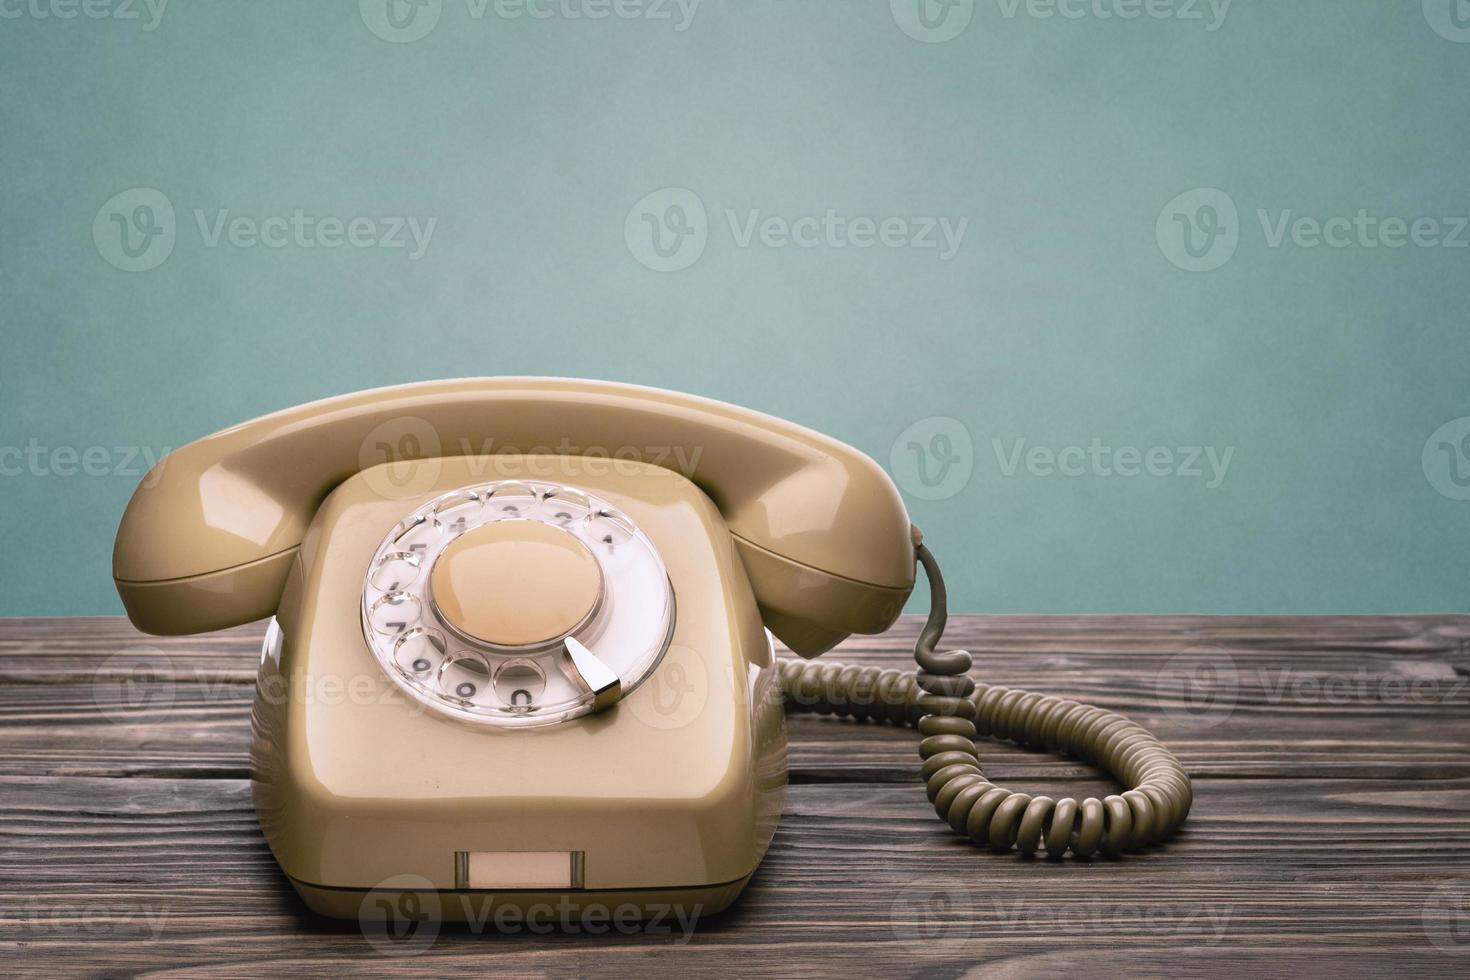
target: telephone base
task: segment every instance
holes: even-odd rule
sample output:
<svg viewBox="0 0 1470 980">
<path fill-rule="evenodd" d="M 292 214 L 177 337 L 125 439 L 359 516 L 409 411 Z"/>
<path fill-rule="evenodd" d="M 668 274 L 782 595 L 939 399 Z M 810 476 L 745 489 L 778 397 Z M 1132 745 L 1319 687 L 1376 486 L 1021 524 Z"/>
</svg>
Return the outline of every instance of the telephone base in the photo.
<svg viewBox="0 0 1470 980">
<path fill-rule="evenodd" d="M 737 899 L 751 879 L 749 875 L 735 881 L 705 886 L 631 889 L 586 889 L 570 891 L 494 890 L 440 890 L 418 887 L 410 880 L 370 889 L 326 887 L 287 878 L 308 907 L 319 915 L 400 930 L 411 921 L 469 923 L 478 930 L 502 932 L 614 932 L 641 924 L 677 931 L 692 926 L 695 920 L 724 911 Z"/>
<path fill-rule="evenodd" d="M 659 904 L 713 911 L 732 902 L 767 850 L 780 814 L 787 779 L 784 716 L 774 651 L 722 514 L 694 484 L 678 474 L 631 462 L 577 473 L 582 491 L 609 501 L 658 546 L 678 591 L 678 619 L 666 651 L 649 676 L 608 707 L 546 726 L 500 727 L 446 715 L 409 696 L 368 647 L 360 597 L 379 542 L 413 510 L 457 487 L 560 465 L 551 457 L 502 456 L 435 460 L 428 481 L 407 498 L 385 497 L 374 472 L 345 480 L 322 504 L 281 596 L 277 621 L 263 644 L 252 723 L 252 789 L 265 840 L 310 907 L 327 915 L 390 914 L 393 890 L 407 894 L 402 913 L 411 918 L 434 896 L 445 918 L 484 922 L 485 897 L 527 913 L 584 907 L 630 918 L 657 917 Z"/>
</svg>

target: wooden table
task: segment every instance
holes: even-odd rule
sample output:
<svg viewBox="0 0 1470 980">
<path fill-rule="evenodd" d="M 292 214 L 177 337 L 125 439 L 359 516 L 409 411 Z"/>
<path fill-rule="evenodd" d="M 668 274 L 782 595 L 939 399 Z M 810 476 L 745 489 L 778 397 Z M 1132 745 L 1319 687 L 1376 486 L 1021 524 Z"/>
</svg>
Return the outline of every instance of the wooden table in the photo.
<svg viewBox="0 0 1470 980">
<path fill-rule="evenodd" d="M 1094 972 L 1177 975 L 1211 971 L 1354 975 L 1375 972 L 1470 975 L 1470 618 L 958 617 L 946 641 L 977 652 L 977 673 L 992 682 L 1065 694 L 1129 713 L 1171 744 L 1195 778 L 1196 802 L 1189 823 L 1171 844 L 1126 858 L 1055 862 L 982 852 L 956 839 L 932 814 L 917 778 L 915 732 L 811 717 L 792 718 L 788 808 L 767 859 L 737 907 L 685 934 L 509 935 L 445 926 L 434 940 L 385 957 L 352 925 L 311 918 L 278 871 L 256 825 L 248 785 L 248 721 L 262 624 L 202 637 L 157 640 L 113 619 L 7 620 L 0 641 L 0 974 L 304 975 L 367 972 L 583 975 L 1083 975 Z M 1086 765 L 986 742 L 980 756 L 991 778 L 1022 789 L 1104 795 L 1110 784 Z M 890 635 L 849 641 L 830 657 L 903 666 L 919 620 L 907 617 Z M 153 685 L 124 690 L 117 681 L 143 655 L 166 668 Z"/>
</svg>

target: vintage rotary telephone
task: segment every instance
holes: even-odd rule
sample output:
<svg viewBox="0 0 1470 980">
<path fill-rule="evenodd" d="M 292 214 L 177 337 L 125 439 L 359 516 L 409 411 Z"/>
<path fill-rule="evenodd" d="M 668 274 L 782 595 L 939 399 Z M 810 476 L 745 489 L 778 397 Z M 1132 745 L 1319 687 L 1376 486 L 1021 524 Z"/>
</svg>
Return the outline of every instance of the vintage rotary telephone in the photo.
<svg viewBox="0 0 1470 980">
<path fill-rule="evenodd" d="M 497 903 L 680 903 L 714 913 L 734 901 L 766 851 L 780 813 L 786 779 L 783 707 L 918 726 L 927 792 L 940 817 L 975 843 L 1053 855 L 1115 853 L 1164 840 L 1187 817 L 1192 787 L 1179 762 L 1141 727 L 1096 706 L 973 683 L 968 652 L 936 652 L 946 617 L 943 581 L 887 474 L 861 452 L 797 425 L 711 400 L 630 385 L 574 380 L 503 378 L 422 383 L 343 396 L 268 415 L 199 440 L 166 457 L 132 497 L 117 533 L 113 577 L 132 623 L 153 634 L 199 633 L 274 616 L 263 650 L 253 721 L 252 767 L 257 808 L 272 851 L 306 903 L 323 914 L 354 917 L 365 895 L 390 888 L 493 897 Z M 1035 797 L 991 785 L 976 762 L 977 733 L 1060 751 L 1101 764 L 1131 788 L 1102 800 Z M 851 633 L 878 633 L 894 623 L 913 587 L 916 563 L 928 576 L 932 610 L 916 647 L 917 673 L 776 659 L 770 633 L 805 658 L 823 653 Z"/>
</svg>

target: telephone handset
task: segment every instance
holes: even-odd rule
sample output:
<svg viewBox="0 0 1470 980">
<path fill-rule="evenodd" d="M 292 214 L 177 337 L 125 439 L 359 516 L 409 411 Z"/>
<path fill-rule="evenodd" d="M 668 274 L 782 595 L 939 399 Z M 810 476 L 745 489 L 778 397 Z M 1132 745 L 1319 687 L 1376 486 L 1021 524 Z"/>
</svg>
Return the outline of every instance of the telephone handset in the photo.
<svg viewBox="0 0 1470 980">
<path fill-rule="evenodd" d="M 1071 701 L 974 684 L 968 652 L 936 650 L 946 620 L 943 579 L 887 475 L 863 453 L 810 430 L 731 405 L 655 389 L 594 381 L 511 378 L 433 382 L 347 395 L 275 413 L 199 440 L 166 457 L 133 495 L 117 532 L 113 576 L 129 616 L 140 629 L 165 635 L 209 631 L 270 616 L 253 717 L 252 772 L 257 809 L 274 855 L 311 908 L 354 917 L 366 896 L 396 889 L 462 897 L 479 893 L 505 904 L 681 901 L 711 913 L 731 903 L 752 875 L 774 832 L 786 785 L 783 707 L 917 725 L 929 799 L 958 833 L 1000 849 L 1115 853 L 1164 840 L 1187 816 L 1192 788 L 1180 763 L 1144 729 L 1110 712 Z M 991 785 L 976 762 L 977 733 L 1062 751 L 1102 764 L 1131 788 L 1101 801 L 1037 798 Z M 931 611 L 916 648 L 916 674 L 775 658 L 771 634 L 808 659 L 855 633 L 879 633 L 894 622 L 913 587 L 916 564 L 930 580 Z M 372 696 L 325 698 L 320 685 L 363 680 Z"/>
</svg>

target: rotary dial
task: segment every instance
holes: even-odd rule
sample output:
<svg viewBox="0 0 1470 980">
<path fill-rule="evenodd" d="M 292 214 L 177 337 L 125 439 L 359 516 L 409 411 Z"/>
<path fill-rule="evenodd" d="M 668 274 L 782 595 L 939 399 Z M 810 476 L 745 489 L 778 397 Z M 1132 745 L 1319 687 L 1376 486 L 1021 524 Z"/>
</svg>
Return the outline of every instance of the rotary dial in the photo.
<svg viewBox="0 0 1470 980">
<path fill-rule="evenodd" d="M 383 670 L 415 699 L 441 713 L 479 724 L 514 727 L 551 724 L 604 708 L 637 686 L 656 666 L 668 644 L 673 624 L 674 598 L 662 560 L 650 540 L 627 515 L 603 500 L 574 487 L 538 482 L 498 481 L 461 488 L 442 495 L 407 515 L 380 544 L 366 572 L 362 600 L 363 634 Z"/>
</svg>

